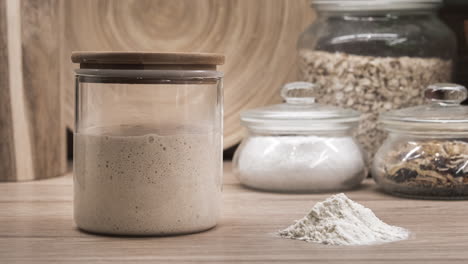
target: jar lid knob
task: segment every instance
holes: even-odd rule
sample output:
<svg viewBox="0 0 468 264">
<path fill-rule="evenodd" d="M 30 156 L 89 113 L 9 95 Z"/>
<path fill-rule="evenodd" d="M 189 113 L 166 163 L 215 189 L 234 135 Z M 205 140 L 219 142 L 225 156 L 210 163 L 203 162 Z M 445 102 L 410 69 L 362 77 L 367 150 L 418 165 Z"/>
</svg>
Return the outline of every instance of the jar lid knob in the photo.
<svg viewBox="0 0 468 264">
<path fill-rule="evenodd" d="M 432 102 L 437 103 L 443 105 L 458 105 L 462 102 L 467 98 L 467 90 L 464 86 L 456 84 L 450 83 L 437 83 L 429 86 L 425 89 L 425 98 Z"/>
<path fill-rule="evenodd" d="M 281 90 L 281 97 L 289 104 L 310 104 L 315 103 L 315 99 L 313 96 L 314 90 L 318 85 L 308 82 L 292 82 L 283 86 Z"/>
</svg>

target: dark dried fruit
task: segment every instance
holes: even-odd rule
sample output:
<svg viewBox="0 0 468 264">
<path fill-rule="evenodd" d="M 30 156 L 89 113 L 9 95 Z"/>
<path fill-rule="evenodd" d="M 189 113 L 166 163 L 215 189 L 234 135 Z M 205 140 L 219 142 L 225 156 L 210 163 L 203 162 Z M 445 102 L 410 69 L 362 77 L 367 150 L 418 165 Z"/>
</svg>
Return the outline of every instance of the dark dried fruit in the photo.
<svg viewBox="0 0 468 264">
<path fill-rule="evenodd" d="M 459 188 L 464 187 L 468 188 L 468 142 L 460 140 L 429 140 L 425 141 L 414 141 L 405 143 L 395 147 L 395 151 L 388 154 L 385 164 L 386 179 L 395 183 L 409 186 L 435 188 Z"/>
<path fill-rule="evenodd" d="M 393 178 L 395 182 L 400 183 L 407 181 L 410 179 L 415 178 L 418 176 L 418 173 L 415 171 L 409 169 L 403 168 L 401 168 L 395 173 Z"/>
</svg>

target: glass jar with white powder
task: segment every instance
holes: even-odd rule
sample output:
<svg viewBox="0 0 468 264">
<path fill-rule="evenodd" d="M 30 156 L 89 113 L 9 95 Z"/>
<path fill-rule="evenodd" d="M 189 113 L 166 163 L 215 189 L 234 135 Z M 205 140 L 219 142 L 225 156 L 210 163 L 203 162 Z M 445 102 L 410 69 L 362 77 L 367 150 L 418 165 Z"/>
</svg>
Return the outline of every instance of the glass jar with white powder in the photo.
<svg viewBox="0 0 468 264">
<path fill-rule="evenodd" d="M 358 186 L 367 175 L 366 162 L 361 148 L 353 136 L 354 131 L 358 124 L 360 117 L 360 113 L 353 110 L 315 103 L 314 92 L 315 85 L 305 82 L 298 82 L 285 85 L 280 92 L 286 103 L 246 111 L 241 114 L 241 122 L 248 129 L 248 134 L 236 152 L 234 159 L 235 172 L 242 184 L 250 188 L 281 192 L 322 192 L 348 189 Z"/>
<path fill-rule="evenodd" d="M 90 52 L 80 52 L 72 54 L 72 61 L 81 65 L 76 71 L 76 124 L 74 140 L 74 219 L 79 228 L 91 232 L 122 235 L 165 235 L 189 233 L 206 230 L 215 226 L 220 215 L 222 180 L 222 74 L 216 67 L 224 62 L 224 56 L 213 54 L 174 53 Z"/>
</svg>

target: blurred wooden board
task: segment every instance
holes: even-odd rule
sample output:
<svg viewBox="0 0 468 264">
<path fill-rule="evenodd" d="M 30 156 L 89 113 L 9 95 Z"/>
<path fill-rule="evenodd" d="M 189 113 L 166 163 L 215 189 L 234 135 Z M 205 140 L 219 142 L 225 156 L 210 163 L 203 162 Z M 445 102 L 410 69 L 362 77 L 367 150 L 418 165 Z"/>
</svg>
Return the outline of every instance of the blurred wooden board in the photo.
<svg viewBox="0 0 468 264">
<path fill-rule="evenodd" d="M 60 32 L 60 25 L 58 21 L 62 15 L 61 0 L 44 0 L 40 1 L 30 0 L 0 0 L 0 58 L 2 65 L 0 74 L 0 181 L 18 181 L 40 179 L 62 175 L 66 170 L 66 155 L 65 126 L 61 113 L 62 105 L 61 96 L 65 91 L 60 88 L 60 62 L 59 58 L 60 44 L 59 40 Z"/>
<path fill-rule="evenodd" d="M 0 59 L 3 63 L 0 69 L 0 147 L 0 157 L 3 161 L 0 161 L 0 173 L 7 175 L 9 179 L 14 177 L 16 174 L 15 151 L 13 135 L 13 119 L 11 107 L 11 99 L 9 85 L 8 45 L 7 28 L 7 19 L 6 0 L 0 0 Z"/>
<path fill-rule="evenodd" d="M 60 63 L 59 56 L 60 44 L 59 40 L 60 24 L 56 22 L 62 14 L 59 0 L 21 0 L 22 57 L 23 83 L 28 121 L 31 127 L 30 132 L 33 157 L 34 170 L 41 175 L 35 175 L 35 179 L 58 176 L 66 171 L 66 154 L 65 126 L 61 115 L 62 103 L 60 99 L 63 92 L 60 86 Z"/>
<path fill-rule="evenodd" d="M 299 35 L 313 20 L 313 11 L 308 0 L 128 0 L 124 1 L 102 0 L 84 0 L 80 1 L 64 1 L 63 40 L 61 52 L 61 86 L 68 91 L 65 100 L 65 119 L 69 127 L 73 127 L 74 103 L 73 66 L 70 61 L 70 52 L 75 50 L 92 51 L 143 51 L 166 52 L 176 51 L 195 52 L 213 52 L 226 54 L 226 63 L 221 69 L 225 74 L 224 89 L 225 115 L 224 132 L 226 148 L 239 142 L 244 134 L 239 122 L 239 114 L 241 110 L 279 102 L 279 89 L 286 82 L 295 80 L 296 43 Z"/>
<path fill-rule="evenodd" d="M 369 178 L 361 189 L 345 193 L 352 199 L 372 209 L 379 218 L 388 223 L 408 228 L 413 234 L 408 241 L 372 246 L 344 247 L 326 246 L 274 237 L 274 232 L 290 225 L 296 219 L 303 217 L 315 203 L 323 200 L 331 194 L 308 195 L 280 194 L 252 191 L 241 187 L 232 173 L 231 164 L 226 162 L 224 175 L 223 214 L 217 227 L 204 233 L 172 237 L 123 238 L 90 235 L 79 231 L 75 228 L 72 218 L 72 175 L 42 181 L 19 183 L 0 183 L 0 263 L 7 263 L 240 263 L 338 263 L 342 264 L 365 263 L 419 263 L 423 264 L 436 263 L 468 263 L 468 252 L 465 247 L 468 243 L 468 201 L 444 201 L 410 200 L 397 198 L 378 192 L 373 182 Z"/>
</svg>

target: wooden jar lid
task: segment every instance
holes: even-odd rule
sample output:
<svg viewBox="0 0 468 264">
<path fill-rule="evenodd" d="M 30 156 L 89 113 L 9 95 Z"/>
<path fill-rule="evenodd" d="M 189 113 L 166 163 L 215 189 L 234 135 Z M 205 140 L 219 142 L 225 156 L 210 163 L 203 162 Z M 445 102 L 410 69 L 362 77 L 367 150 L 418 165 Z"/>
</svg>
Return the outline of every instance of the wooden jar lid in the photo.
<svg viewBox="0 0 468 264">
<path fill-rule="evenodd" d="M 80 68 L 85 69 L 166 69 L 170 68 L 187 69 L 216 69 L 216 66 L 224 64 L 225 59 L 224 55 L 211 53 L 165 53 L 143 52 L 72 52 L 71 59 L 73 63 L 80 63 Z"/>
</svg>

